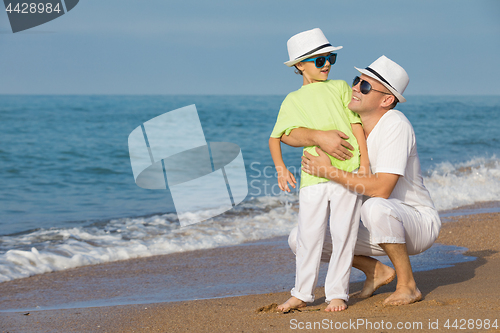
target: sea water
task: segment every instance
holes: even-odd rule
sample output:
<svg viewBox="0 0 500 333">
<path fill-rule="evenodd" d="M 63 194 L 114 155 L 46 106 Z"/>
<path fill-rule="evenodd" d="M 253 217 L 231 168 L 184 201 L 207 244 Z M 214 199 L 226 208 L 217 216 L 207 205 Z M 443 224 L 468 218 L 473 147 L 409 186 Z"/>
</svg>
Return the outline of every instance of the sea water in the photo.
<svg viewBox="0 0 500 333">
<path fill-rule="evenodd" d="M 298 191 L 283 195 L 277 186 L 273 164 L 268 149 L 268 139 L 284 96 L 19 96 L 0 95 L 0 282 L 58 270 L 118 260 L 233 245 L 287 234 L 296 225 Z M 249 193 L 244 202 L 221 215 L 190 227 L 180 228 L 169 191 L 140 189 L 134 182 L 126 140 L 130 132 L 152 117 L 192 104 L 196 105 L 207 142 L 233 142 L 241 147 L 247 173 Z M 410 96 L 407 102 L 396 107 L 409 118 L 415 129 L 425 185 L 429 190 L 438 210 L 445 210 L 484 201 L 500 201 L 500 149 L 499 140 L 500 96 Z M 284 161 L 299 179 L 301 148 L 283 147 Z"/>
</svg>

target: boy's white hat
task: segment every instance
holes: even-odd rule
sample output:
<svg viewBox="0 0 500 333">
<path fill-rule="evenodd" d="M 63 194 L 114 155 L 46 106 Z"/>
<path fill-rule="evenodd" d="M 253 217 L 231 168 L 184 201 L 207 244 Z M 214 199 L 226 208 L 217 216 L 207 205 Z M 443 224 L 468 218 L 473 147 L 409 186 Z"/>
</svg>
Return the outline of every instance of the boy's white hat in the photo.
<svg viewBox="0 0 500 333">
<path fill-rule="evenodd" d="M 405 70 L 399 65 L 385 56 L 383 55 L 374 62 L 368 67 L 362 69 L 355 67 L 361 73 L 379 81 L 381 83 L 394 94 L 398 101 L 402 103 L 406 102 L 406 99 L 402 96 L 409 82 L 409 77 Z"/>
<path fill-rule="evenodd" d="M 333 47 L 326 38 L 320 28 L 316 28 L 311 30 L 305 31 L 295 35 L 290 38 L 287 43 L 287 47 L 290 60 L 284 63 L 287 67 L 292 67 L 297 63 L 305 59 L 315 55 L 328 52 L 332 52 L 343 48 L 341 47 L 343 46 Z"/>
</svg>

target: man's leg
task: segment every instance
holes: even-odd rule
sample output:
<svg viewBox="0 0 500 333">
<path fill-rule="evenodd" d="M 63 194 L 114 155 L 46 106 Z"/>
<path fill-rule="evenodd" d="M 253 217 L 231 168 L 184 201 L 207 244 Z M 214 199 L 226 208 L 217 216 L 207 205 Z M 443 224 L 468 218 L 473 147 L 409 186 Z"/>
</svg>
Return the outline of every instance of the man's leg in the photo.
<svg viewBox="0 0 500 333">
<path fill-rule="evenodd" d="M 419 300 L 421 296 L 414 279 L 408 254 L 408 247 L 413 255 L 422 252 L 432 245 L 437 235 L 433 226 L 433 219 L 422 216 L 420 212 L 396 199 L 373 198 L 366 201 L 361 212 L 363 224 L 366 228 L 360 227 L 355 254 L 361 254 L 365 256 L 355 256 L 353 266 L 362 270 L 367 277 L 363 290 L 358 295 L 362 297 L 368 297 L 381 286 L 390 282 L 394 277 L 394 270 L 372 258 L 368 255 L 388 255 L 395 268 L 398 281 L 395 293 L 385 300 L 384 304 L 398 305 L 409 304 Z"/>
<path fill-rule="evenodd" d="M 360 270 L 365 274 L 366 278 L 364 285 L 361 291 L 356 293 L 351 297 L 356 298 L 367 298 L 373 295 L 374 292 L 381 287 L 393 281 L 396 276 L 396 273 L 394 269 L 388 266 L 383 264 L 379 261 L 371 257 L 360 255 L 354 255 L 353 266 L 354 267 Z"/>
<path fill-rule="evenodd" d="M 378 244 L 382 247 L 389 257 L 395 268 L 397 277 L 397 282 L 396 291 L 384 301 L 384 304 L 391 305 L 403 305 L 412 303 L 420 300 L 422 296 L 416 285 L 412 271 L 411 265 L 408 254 L 406 244 Z"/>
<path fill-rule="evenodd" d="M 395 270 L 373 258 L 365 256 L 354 256 L 353 267 L 361 270 L 366 274 L 366 279 L 362 291 L 352 296 L 356 298 L 368 298 L 380 287 L 389 283 L 397 276 L 397 282 L 396 291 L 384 301 L 384 304 L 393 305 L 401 305 L 410 304 L 421 299 L 421 294 L 416 285 L 413 275 L 410 262 L 407 251 L 406 244 L 379 244 L 387 254 L 396 269 Z"/>
</svg>

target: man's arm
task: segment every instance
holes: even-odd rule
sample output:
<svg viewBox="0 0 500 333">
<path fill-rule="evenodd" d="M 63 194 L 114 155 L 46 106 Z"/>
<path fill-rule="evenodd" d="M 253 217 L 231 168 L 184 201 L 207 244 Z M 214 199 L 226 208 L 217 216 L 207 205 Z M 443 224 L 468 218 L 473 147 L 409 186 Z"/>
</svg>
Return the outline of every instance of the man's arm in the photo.
<svg viewBox="0 0 500 333">
<path fill-rule="evenodd" d="M 290 146 L 297 147 L 318 146 L 330 155 L 337 159 L 342 160 L 350 159 L 353 155 L 349 150 L 354 150 L 351 144 L 346 141 L 349 137 L 341 131 L 335 130 L 326 131 L 307 129 L 309 128 L 296 128 L 291 131 L 289 135 L 284 135 L 281 137 L 281 141 Z"/>
<path fill-rule="evenodd" d="M 328 157 L 324 152 L 317 148 L 316 149 L 316 150 L 320 156 L 314 156 L 306 152 L 305 151 L 305 156 L 302 156 L 302 168 L 306 173 L 329 179 L 338 183 L 349 189 L 358 193 L 373 197 L 377 197 L 388 198 L 391 194 L 400 176 L 396 174 L 385 173 L 381 173 L 365 175 L 360 175 L 340 170 L 332 166 Z"/>
</svg>

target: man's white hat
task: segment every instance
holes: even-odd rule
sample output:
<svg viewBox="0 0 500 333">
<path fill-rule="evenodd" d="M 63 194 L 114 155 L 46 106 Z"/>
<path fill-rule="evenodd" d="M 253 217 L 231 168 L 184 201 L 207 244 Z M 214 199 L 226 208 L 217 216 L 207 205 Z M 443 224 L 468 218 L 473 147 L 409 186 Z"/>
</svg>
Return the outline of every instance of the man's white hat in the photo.
<svg viewBox="0 0 500 333">
<path fill-rule="evenodd" d="M 409 82 L 409 77 L 405 70 L 399 65 L 385 56 L 383 55 L 374 62 L 368 67 L 362 69 L 355 67 L 361 73 L 379 81 L 381 83 L 402 103 L 406 102 L 406 99 L 402 96 Z"/>
<path fill-rule="evenodd" d="M 290 38 L 287 43 L 287 47 L 290 60 L 284 63 L 287 67 L 291 67 L 305 59 L 321 53 L 332 52 L 343 48 L 342 46 L 334 47 L 332 46 L 319 28 L 316 28 L 311 30 L 305 31 L 295 35 Z"/>
</svg>

